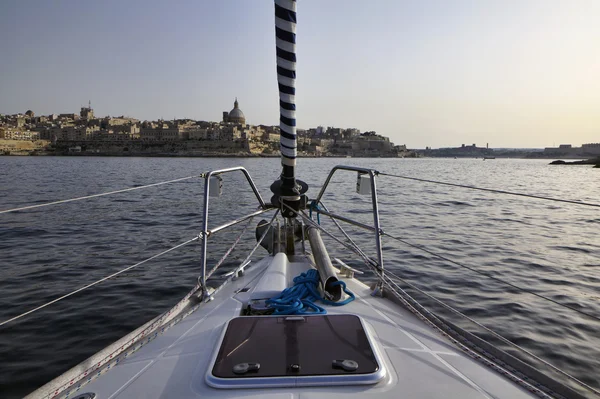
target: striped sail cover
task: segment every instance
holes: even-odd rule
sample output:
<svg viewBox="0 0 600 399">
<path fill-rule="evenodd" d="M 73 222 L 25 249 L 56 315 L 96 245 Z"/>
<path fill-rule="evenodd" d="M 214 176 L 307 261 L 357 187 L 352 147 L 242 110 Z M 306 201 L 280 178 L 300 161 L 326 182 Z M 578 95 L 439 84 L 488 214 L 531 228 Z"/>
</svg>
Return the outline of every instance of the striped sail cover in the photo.
<svg viewBox="0 0 600 399">
<path fill-rule="evenodd" d="M 285 172 L 285 166 L 291 167 L 292 171 L 295 166 L 297 153 L 296 126 L 295 86 L 296 72 L 296 0 L 275 0 L 276 49 L 277 59 L 277 73 L 280 103 L 280 149 Z"/>
</svg>

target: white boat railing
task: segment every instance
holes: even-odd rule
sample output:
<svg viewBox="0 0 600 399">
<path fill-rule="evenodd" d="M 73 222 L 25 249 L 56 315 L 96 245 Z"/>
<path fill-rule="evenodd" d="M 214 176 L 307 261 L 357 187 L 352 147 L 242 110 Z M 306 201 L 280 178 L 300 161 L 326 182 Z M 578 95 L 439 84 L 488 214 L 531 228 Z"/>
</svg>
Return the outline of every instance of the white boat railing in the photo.
<svg viewBox="0 0 600 399">
<path fill-rule="evenodd" d="M 299 212 L 299 222 L 302 226 L 302 246 L 304 253 L 304 225 L 316 227 L 342 246 L 358 255 L 367 267 L 378 278 L 374 293 L 398 301 L 446 335 L 456 344 L 474 357 L 494 358 L 493 364 L 499 367 L 498 371 L 518 380 L 525 380 L 533 374 L 535 379 L 544 382 L 535 388 L 540 390 L 539 396 L 544 397 L 562 392 L 564 397 L 583 397 L 555 380 L 546 376 L 533 367 L 486 342 L 476 335 L 466 331 L 428 310 L 404 290 L 401 285 L 407 286 L 468 321 L 473 323 L 498 339 L 596 395 L 600 395 L 599 391 L 556 367 L 422 290 L 394 273 L 383 269 L 382 236 L 420 250 L 454 265 L 471 271 L 576 312 L 600 322 L 600 317 L 583 310 L 572 307 L 469 266 L 455 261 L 403 238 L 386 233 L 380 224 L 376 179 L 381 175 L 492 192 L 600 208 L 598 204 L 544 197 L 501 190 L 489 189 L 383 173 L 371 169 L 348 166 L 337 166 L 330 171 L 321 190 L 308 209 L 330 218 L 344 238 L 339 238 L 314 221 L 304 209 Z M 157 331 L 175 323 L 196 308 L 203 302 L 211 300 L 215 293 L 237 276 L 249 263 L 251 257 L 269 233 L 273 234 L 275 229 L 266 228 L 254 247 L 245 258 L 215 289 L 208 290 L 207 281 L 229 256 L 256 216 L 275 211 L 267 225 L 273 228 L 281 211 L 264 202 L 248 171 L 243 166 L 208 172 L 204 174 L 103 193 L 0 211 L 6 213 L 88 199 L 182 181 L 199 177 L 205 178 L 202 229 L 197 236 L 110 275 L 7 320 L 0 321 L 0 326 L 8 324 L 161 256 L 197 240 L 202 240 L 202 272 L 198 279 L 198 285 L 174 308 L 127 336 L 128 343 L 122 347 L 111 350 L 108 357 L 99 364 L 109 366 L 109 359 L 144 342 L 150 334 L 156 335 Z M 210 179 L 214 176 L 238 171 L 244 174 L 257 200 L 258 209 L 246 215 L 209 229 L 208 225 L 210 188 Z M 371 201 L 373 220 L 373 226 L 330 211 L 323 203 L 322 199 L 334 174 L 340 170 L 366 174 L 370 176 Z M 207 242 L 213 234 L 246 222 L 233 244 L 213 267 L 207 271 Z M 374 233 L 378 259 L 370 258 L 342 227 L 339 222 L 346 223 Z M 95 371 L 100 367 L 89 363 L 87 367 L 77 369 L 77 373 Z M 281 245 L 281 239 L 277 239 L 277 245 Z M 289 234 L 286 227 L 284 233 Z"/>
<path fill-rule="evenodd" d="M 201 177 L 205 179 L 204 202 L 204 215 L 202 223 L 202 230 L 197 236 L 162 251 L 134 264 L 123 268 L 118 271 L 69 292 L 19 314 L 4 320 L 0 320 L 0 327 L 16 322 L 21 319 L 54 304 L 120 275 L 124 273 L 198 240 L 202 240 L 202 273 L 199 278 L 199 285 L 191 291 L 194 292 L 201 288 L 201 297 L 204 298 L 208 294 L 206 281 L 214 272 L 217 268 L 221 266 L 236 246 L 252 221 L 254 217 L 275 209 L 265 204 L 248 171 L 241 166 L 202 173 L 202 174 L 134 187 L 67 199 L 3 210 L 0 214 L 28 210 L 36 208 L 85 200 L 168 184 Z M 259 210 L 208 230 L 208 199 L 210 195 L 209 181 L 211 177 L 240 170 L 245 176 L 257 199 L 259 206 Z M 226 253 L 207 274 L 206 270 L 206 248 L 208 239 L 211 235 L 247 220 L 246 226 Z M 250 258 L 262 241 L 263 237 L 242 263 L 236 270 L 236 274 L 248 264 Z M 271 221 L 272 224 L 277 215 L 277 211 Z M 229 280 L 222 283 L 226 284 Z"/>
<path fill-rule="evenodd" d="M 198 237 L 202 240 L 201 255 L 201 267 L 202 273 L 199 279 L 199 283 L 203 291 L 203 295 L 207 295 L 207 280 L 221 265 L 237 244 L 254 218 L 254 217 L 273 210 L 273 207 L 267 205 L 261 196 L 250 174 L 244 167 L 239 166 L 237 167 L 227 168 L 207 172 L 201 175 L 204 179 L 203 213 L 202 224 L 202 229 Z M 244 175 L 258 202 L 258 210 L 211 229 L 208 228 L 209 216 L 209 199 L 211 195 L 210 189 L 211 183 L 211 178 L 233 172 L 240 172 Z M 229 227 L 236 225 L 247 220 L 246 226 L 234 242 L 232 246 L 215 266 L 207 272 L 207 249 L 210 236 Z M 244 263 L 248 261 L 250 257 L 258 247 L 264 238 L 264 236 L 258 243 L 238 269 L 245 267 Z M 272 218 L 271 223 L 275 220 L 277 213 Z"/>
<path fill-rule="evenodd" d="M 460 328 L 436 315 L 410 296 L 398 283 L 402 283 L 477 326 L 506 344 L 540 363 L 548 369 L 561 375 L 589 392 L 600 395 L 600 391 L 569 374 L 504 337 L 468 316 L 431 295 L 390 271 L 384 271 L 382 261 L 381 240 L 384 236 L 404 244 L 423 251 L 440 259 L 497 281 L 506 285 L 578 313 L 600 322 L 600 317 L 552 299 L 546 296 L 513 284 L 502 279 L 455 261 L 402 238 L 386 233 L 381 227 L 379 218 L 375 180 L 378 175 L 383 175 L 420 181 L 428 183 L 436 183 L 491 192 L 594 207 L 600 207 L 598 204 L 552 198 L 500 190 L 490 189 L 382 173 L 375 170 L 348 166 L 335 166 L 329 174 L 318 196 L 311 204 L 311 211 L 328 216 L 345 238 L 336 237 L 304 212 L 299 214 L 305 223 L 319 229 L 339 244 L 357 254 L 363 261 L 367 268 L 375 274 L 377 281 L 373 294 L 385 296 L 396 300 L 445 335 L 474 358 L 494 367 L 498 371 L 541 397 L 553 397 L 584 398 L 579 393 L 540 372 L 537 368 L 503 351 L 474 334 Z M 369 174 L 371 182 L 371 194 L 374 224 L 371 226 L 341 215 L 331 212 L 321 201 L 333 175 L 337 169 Z M 353 225 L 374 233 L 376 237 L 377 261 L 367 255 L 342 227 L 338 221 Z M 531 380 L 537 380 L 537 385 L 531 385 Z M 487 362 L 491 357 L 492 363 Z"/>
<path fill-rule="evenodd" d="M 29 397 L 54 397 L 60 394 L 68 397 L 72 392 L 116 365 L 126 357 L 135 352 L 197 309 L 204 303 L 212 300 L 213 296 L 236 277 L 250 263 L 250 259 L 270 231 L 268 227 L 252 249 L 233 271 L 226 274 L 226 279 L 222 281 L 213 289 L 209 289 L 206 282 L 210 277 L 226 260 L 250 225 L 254 217 L 270 211 L 274 213 L 268 225 L 272 227 L 280 211 L 265 204 L 260 195 L 249 173 L 242 166 L 204 173 L 196 177 L 203 177 L 205 181 L 204 216 L 201 233 L 195 237 L 103 278 L 10 319 L 0 322 L 0 326 L 16 321 L 28 315 L 69 297 L 172 251 L 199 240 L 203 241 L 202 273 L 198 279 L 198 283 L 173 307 L 104 349 L 33 392 Z M 208 230 L 208 199 L 210 195 L 209 182 L 212 176 L 241 170 L 246 177 L 259 203 L 259 210 Z M 232 245 L 207 274 L 206 270 L 206 245 L 208 238 L 218 232 L 239 224 L 248 221 Z M 99 195 L 81 197 L 72 200 L 81 200 L 130 190 L 125 189 Z M 188 178 L 174 180 L 169 182 L 180 181 Z M 157 184 L 143 186 L 151 187 Z"/>
</svg>

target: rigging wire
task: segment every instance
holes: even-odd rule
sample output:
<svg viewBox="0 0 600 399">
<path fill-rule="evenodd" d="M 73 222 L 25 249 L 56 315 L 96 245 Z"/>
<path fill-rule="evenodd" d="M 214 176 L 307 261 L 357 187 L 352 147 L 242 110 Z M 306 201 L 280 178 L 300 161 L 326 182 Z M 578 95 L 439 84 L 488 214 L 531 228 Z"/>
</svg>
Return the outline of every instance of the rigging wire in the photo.
<svg viewBox="0 0 600 399">
<path fill-rule="evenodd" d="M 578 383 L 597 394 L 600 394 L 600 392 L 583 382 L 560 369 L 529 351 L 516 344 L 482 324 L 458 310 L 431 295 L 392 272 L 386 269 L 386 276 L 381 275 L 378 271 L 374 271 L 383 278 L 388 280 L 388 283 L 392 285 L 397 289 L 417 303 L 419 302 L 415 300 L 402 289 L 389 275 L 391 275 L 395 278 L 441 305 L 451 311 L 463 317 L 491 334 L 503 342 L 523 352 L 563 375 Z"/>
<path fill-rule="evenodd" d="M 324 233 L 344 247 L 352 251 L 362 258 L 365 263 L 372 267 L 379 268 L 377 261 L 370 259 L 356 244 L 352 245 L 343 241 L 319 225 L 315 222 L 303 211 L 299 214 L 305 222 L 318 229 Z"/>
<path fill-rule="evenodd" d="M 238 267 L 236 267 L 222 284 L 209 294 L 209 297 L 212 297 L 218 293 L 224 286 L 235 278 L 240 271 L 250 263 L 250 259 L 254 253 L 259 247 L 270 231 L 272 226 L 274 226 L 274 222 L 281 211 L 277 208 L 268 224 L 269 228 L 266 228 L 262 235 L 253 248 L 242 262 L 240 262 Z M 203 299 L 205 299 L 206 291 L 207 287 L 203 287 L 201 283 L 201 287 L 203 290 Z"/>
<path fill-rule="evenodd" d="M 567 203 L 580 205 L 600 208 L 600 204 L 590 203 L 579 201 L 548 197 L 529 194 L 496 189 L 491 189 L 454 183 L 444 182 L 426 179 L 393 174 L 381 172 L 377 172 L 378 175 L 387 176 L 410 180 L 456 187 L 469 189 L 489 192 L 503 194 L 525 197 L 550 201 Z"/>
<path fill-rule="evenodd" d="M 444 256 L 436 253 L 422 246 L 410 242 L 382 231 L 381 234 L 409 246 L 422 251 L 447 262 L 457 266 L 471 271 L 511 287 L 520 291 L 537 297 L 573 311 L 600 322 L 600 317 L 582 310 L 576 308 L 519 286 L 472 267 L 462 264 Z M 341 227 L 338 223 L 334 223 L 350 243 L 345 243 L 325 230 L 322 230 L 339 243 L 361 256 L 366 264 L 371 267 L 377 263 L 366 255 Z M 306 219 L 312 226 L 319 228 L 321 226 L 316 223 L 303 212 L 302 217 Z"/>
<path fill-rule="evenodd" d="M 392 235 L 384 232 L 383 235 L 398 241 L 406 245 L 422 251 L 459 267 L 464 268 L 471 271 L 494 280 L 518 290 L 535 296 L 560 306 L 579 313 L 595 320 L 600 321 L 600 317 L 594 315 L 555 300 L 527 289 L 521 287 L 482 271 L 478 270 L 475 268 L 462 264 L 430 250 L 420 245 L 414 244 L 401 238 Z"/>
<path fill-rule="evenodd" d="M 175 179 L 151 184 L 112 191 L 73 198 L 61 200 L 45 203 L 4 210 L 0 210 L 0 214 L 32 209 L 65 203 L 77 201 L 93 198 L 109 195 L 126 192 L 172 183 L 178 182 L 195 178 L 204 176 L 202 175 L 194 175 L 191 176 Z"/>
<path fill-rule="evenodd" d="M 547 387 L 537 382 L 531 380 L 517 369 L 501 360 L 498 363 L 494 355 L 489 356 L 485 355 L 485 349 L 481 350 L 472 348 L 473 343 L 458 332 L 456 332 L 449 327 L 447 322 L 443 320 L 423 306 L 397 285 L 388 277 L 386 277 L 390 282 L 382 280 L 383 285 L 392 291 L 393 295 L 399 300 L 401 305 L 427 324 L 445 336 L 460 349 L 467 352 L 469 356 L 475 360 L 481 361 L 483 358 L 483 364 L 496 370 L 518 384 L 521 385 L 531 392 L 542 398 L 552 399 L 553 397 L 548 394 Z M 460 342 L 459 336 L 468 343 Z M 391 286 L 392 282 L 397 287 L 396 290 Z"/>
<path fill-rule="evenodd" d="M 225 261 L 237 245 L 242 237 L 246 232 L 248 228 L 251 224 L 254 218 L 255 217 L 251 217 L 247 222 L 244 227 L 235 240 L 232 245 L 215 265 L 212 269 L 207 272 L 206 280 L 208 280 L 212 275 Z"/>
<path fill-rule="evenodd" d="M 150 257 L 144 260 L 96 281 L 79 288 L 69 293 L 54 299 L 44 304 L 4 321 L 0 322 L 0 327 L 4 325 L 22 318 L 23 317 L 40 310 L 44 308 L 69 297 L 94 286 L 98 284 L 114 277 L 154 259 L 174 250 L 182 247 L 190 243 L 199 239 L 199 237 L 197 236 L 177 245 Z"/>
<path fill-rule="evenodd" d="M 385 281 L 387 280 L 387 284 L 393 289 L 395 288 L 415 302 L 418 303 L 399 286 L 397 282 L 388 275 L 390 275 L 443 306 L 453 312 L 465 318 L 507 344 L 523 352 L 563 375 L 595 393 L 600 394 L 597 390 L 585 383 L 525 349 L 473 319 L 456 309 L 422 290 L 389 270 L 385 270 L 385 274 L 382 274 L 383 270 L 379 268 L 368 257 L 363 256 L 364 262 L 374 273 Z M 309 219 L 305 214 L 301 216 L 308 220 L 316 228 L 322 231 L 343 245 L 348 247 L 348 244 L 344 243 L 329 232 L 322 226 Z M 353 251 L 360 255 L 365 253 L 352 241 Z M 346 234 L 342 227 L 336 223 L 336 225 L 345 236 Z M 540 296 L 562 306 L 568 306 L 544 297 Z M 593 318 L 597 318 L 592 315 L 587 315 Z M 540 295 L 529 292 L 535 295 Z"/>
</svg>

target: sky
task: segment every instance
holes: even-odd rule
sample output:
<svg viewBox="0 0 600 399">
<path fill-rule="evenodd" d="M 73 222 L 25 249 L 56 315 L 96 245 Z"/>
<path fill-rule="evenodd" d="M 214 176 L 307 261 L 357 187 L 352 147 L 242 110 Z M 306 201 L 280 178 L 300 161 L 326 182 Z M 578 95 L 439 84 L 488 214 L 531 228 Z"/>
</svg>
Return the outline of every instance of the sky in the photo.
<svg viewBox="0 0 600 399">
<path fill-rule="evenodd" d="M 460 146 L 474 143 L 479 146 L 528 148 L 600 142 L 600 0 L 371 0 L 298 0 L 297 51 L 297 127 L 335 126 L 373 130 L 411 148 Z M 0 6 L 0 113 L 10 114 L 32 110 L 37 114 L 77 112 L 91 100 L 96 115 L 125 115 L 144 120 L 183 118 L 218 121 L 237 97 L 248 123 L 277 125 L 279 113 L 276 75 L 273 1 L 265 0 L 175 0 L 170 2 L 149 0 L 89 1 L 3 0 Z"/>
</svg>

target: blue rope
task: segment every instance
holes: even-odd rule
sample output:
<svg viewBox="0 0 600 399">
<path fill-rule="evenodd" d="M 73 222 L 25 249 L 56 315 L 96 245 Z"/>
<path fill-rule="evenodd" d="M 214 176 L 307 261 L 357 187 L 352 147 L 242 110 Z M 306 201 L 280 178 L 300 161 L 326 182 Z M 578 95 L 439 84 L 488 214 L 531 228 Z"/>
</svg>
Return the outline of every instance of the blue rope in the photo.
<svg viewBox="0 0 600 399">
<path fill-rule="evenodd" d="M 312 220 L 312 213 L 314 209 L 316 211 L 317 221 L 317 222 L 320 226 L 320 210 L 321 210 L 317 201 L 316 200 L 312 200 L 309 206 L 309 216 Z"/>
<path fill-rule="evenodd" d="M 355 295 L 349 290 L 347 288 L 345 282 L 339 280 L 335 282 L 330 285 L 333 286 L 341 285 L 344 292 L 349 297 L 342 301 L 335 302 L 322 298 L 320 299 L 323 303 L 334 306 L 342 306 L 347 304 L 355 299 Z"/>
<path fill-rule="evenodd" d="M 313 314 L 327 314 L 326 309 L 316 304 L 315 301 L 320 301 L 326 305 L 339 306 L 345 305 L 355 299 L 354 294 L 346 288 L 346 284 L 342 281 L 338 281 L 332 284 L 334 286 L 341 285 L 344 292 L 349 296 L 344 301 L 338 302 L 334 302 L 321 297 L 317 287 L 320 279 L 317 269 L 311 269 L 306 272 L 301 274 L 293 279 L 294 286 L 285 289 L 277 296 L 266 301 L 266 304 L 273 308 L 275 315 L 290 315 L 310 313 Z"/>
</svg>

